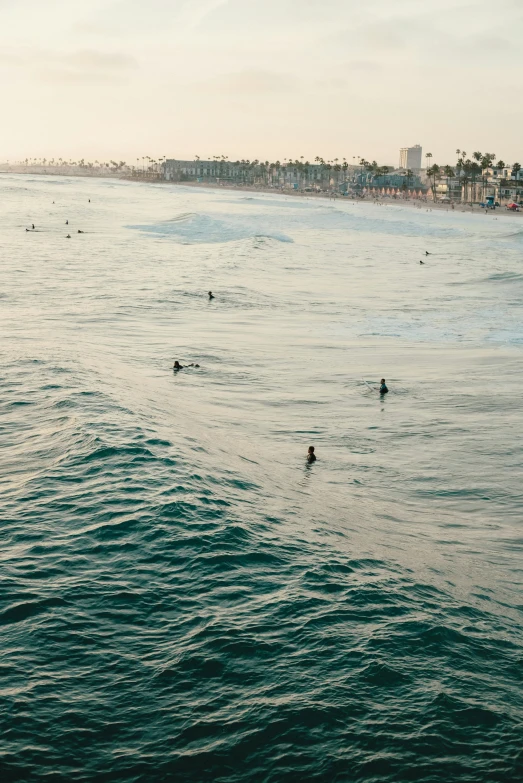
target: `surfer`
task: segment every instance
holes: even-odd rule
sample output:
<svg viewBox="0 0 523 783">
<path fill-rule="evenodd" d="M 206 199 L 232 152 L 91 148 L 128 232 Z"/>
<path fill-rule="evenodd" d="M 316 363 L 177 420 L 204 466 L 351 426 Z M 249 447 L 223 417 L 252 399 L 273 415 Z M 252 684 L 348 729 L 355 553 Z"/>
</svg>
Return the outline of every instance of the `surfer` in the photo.
<svg viewBox="0 0 523 783">
<path fill-rule="evenodd" d="M 419 263 L 422 265 L 424 265 L 424 263 L 421 259 Z"/>
<path fill-rule="evenodd" d="M 380 386 L 379 391 L 380 395 L 384 395 L 385 394 L 389 391 L 386 385 L 385 380 L 383 377 L 380 382 Z"/>
<path fill-rule="evenodd" d="M 65 224 L 68 225 L 68 220 L 66 220 Z"/>
<path fill-rule="evenodd" d="M 431 254 L 427 251 L 425 251 L 425 255 L 427 256 Z"/>
<path fill-rule="evenodd" d="M 78 234 L 83 234 L 84 232 L 85 231 L 79 230 L 78 229 Z"/>
<path fill-rule="evenodd" d="M 209 291 L 208 294 L 209 300 L 211 300 L 215 298 L 211 291 Z"/>
<path fill-rule="evenodd" d="M 32 226 L 32 230 L 35 230 L 35 225 L 33 222 Z"/>
<path fill-rule="evenodd" d="M 173 371 L 178 371 L 182 369 L 184 369 L 184 367 L 193 367 L 198 368 L 201 366 L 198 364 L 192 363 L 188 365 L 184 366 L 180 364 L 178 360 L 175 360 L 174 363 L 173 367 Z"/>
<path fill-rule="evenodd" d="M 309 446 L 307 456 L 307 463 L 310 464 L 314 463 L 316 460 L 316 456 L 314 452 L 314 446 Z"/>
<path fill-rule="evenodd" d="M 65 237 L 67 238 L 71 238 L 71 235 L 69 234 Z"/>
</svg>

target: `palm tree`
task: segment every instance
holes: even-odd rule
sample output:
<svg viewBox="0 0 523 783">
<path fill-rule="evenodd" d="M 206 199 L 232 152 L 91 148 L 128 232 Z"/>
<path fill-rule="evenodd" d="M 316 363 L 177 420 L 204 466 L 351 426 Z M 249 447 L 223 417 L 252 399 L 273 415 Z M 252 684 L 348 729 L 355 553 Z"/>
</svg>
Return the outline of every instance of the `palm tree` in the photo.
<svg viewBox="0 0 523 783">
<path fill-rule="evenodd" d="M 342 168 L 340 164 L 336 163 L 333 168 L 336 173 L 336 187 L 338 190 L 339 186 L 339 174 Z M 337 160 L 339 159 L 334 159 Z"/>
<path fill-rule="evenodd" d="M 327 172 L 328 180 L 328 185 L 330 185 L 330 172 L 332 168 L 332 166 L 330 162 L 324 163 L 326 162 L 323 162 L 324 168 Z"/>
<path fill-rule="evenodd" d="M 495 154 L 491 153 L 485 153 L 482 157 L 480 163 L 482 170 L 482 175 L 483 185 L 482 192 L 483 200 L 487 199 L 486 198 L 487 184 L 488 173 L 488 169 L 492 166 L 495 159 Z"/>
<path fill-rule="evenodd" d="M 428 152 L 427 151 L 425 158 L 426 156 L 427 162 L 427 174 L 428 172 L 429 164 L 433 156 L 432 153 Z"/>
<path fill-rule="evenodd" d="M 471 194 L 470 192 L 471 198 L 471 208 L 473 204 L 473 199 L 476 198 L 476 182 L 478 174 L 482 175 L 481 174 L 482 170 L 480 164 L 475 161 L 470 163 L 470 169 L 472 181 Z"/>
<path fill-rule="evenodd" d="M 436 180 L 440 173 L 440 168 L 438 164 L 434 164 L 429 168 L 427 170 L 427 175 L 429 178 L 429 182 L 432 177 L 431 187 L 434 203 L 436 200 Z"/>
<path fill-rule="evenodd" d="M 455 173 L 451 166 L 447 165 L 444 168 L 444 173 L 447 179 L 447 195 L 450 199 L 450 178 L 454 177 Z"/>
<path fill-rule="evenodd" d="M 521 169 L 521 165 L 517 162 L 513 164 L 512 169 L 512 174 L 515 174 L 516 186 L 516 200 L 518 199 L 519 193 L 518 189 L 519 173 Z"/>
</svg>

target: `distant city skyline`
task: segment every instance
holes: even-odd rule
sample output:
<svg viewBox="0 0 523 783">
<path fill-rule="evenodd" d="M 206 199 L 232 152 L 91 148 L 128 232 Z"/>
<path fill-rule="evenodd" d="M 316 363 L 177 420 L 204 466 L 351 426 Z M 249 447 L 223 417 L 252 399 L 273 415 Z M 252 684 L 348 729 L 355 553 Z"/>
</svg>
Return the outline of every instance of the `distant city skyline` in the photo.
<svg viewBox="0 0 523 783">
<path fill-rule="evenodd" d="M 369 0 L 365 4 L 348 0 L 148 0 L 0 0 L 0 101 L 4 110 L 0 130 L 0 159 L 47 157 L 124 158 L 130 163 L 145 152 L 154 158 L 226 155 L 233 158 L 281 159 L 292 156 L 377 160 L 386 165 L 397 165 L 399 149 L 416 138 L 438 163 L 453 162 L 456 148 L 492 150 L 511 161 L 521 159 L 519 85 L 523 62 L 519 31 L 523 22 L 523 6 L 519 0 L 499 0 L 493 16 L 491 2 L 462 0 Z"/>
</svg>

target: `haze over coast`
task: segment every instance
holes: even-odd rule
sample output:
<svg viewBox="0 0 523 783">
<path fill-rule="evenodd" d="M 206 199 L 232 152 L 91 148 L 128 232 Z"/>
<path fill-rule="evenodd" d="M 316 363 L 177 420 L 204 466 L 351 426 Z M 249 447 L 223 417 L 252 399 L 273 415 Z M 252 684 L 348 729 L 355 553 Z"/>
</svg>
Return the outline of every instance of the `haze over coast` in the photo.
<svg viewBox="0 0 523 783">
<path fill-rule="evenodd" d="M 0 141 L 0 158 L 13 160 L 33 156 L 133 161 L 143 154 L 189 159 L 224 154 L 234 158 L 282 159 L 296 154 L 307 159 L 362 156 L 394 166 L 398 148 L 419 138 L 440 163 L 453 161 L 455 148 L 495 150 L 511 162 L 521 158 L 519 88 L 523 57 L 520 42 L 523 9 L 519 0 L 501 0 L 496 5 L 480 0 L 472 6 L 464 0 L 370 0 L 364 4 L 349 0 L 163 0 L 115 2 L 111 0 L 20 0 L 9 2 L 0 2 L 0 98 L 4 108 Z"/>
</svg>

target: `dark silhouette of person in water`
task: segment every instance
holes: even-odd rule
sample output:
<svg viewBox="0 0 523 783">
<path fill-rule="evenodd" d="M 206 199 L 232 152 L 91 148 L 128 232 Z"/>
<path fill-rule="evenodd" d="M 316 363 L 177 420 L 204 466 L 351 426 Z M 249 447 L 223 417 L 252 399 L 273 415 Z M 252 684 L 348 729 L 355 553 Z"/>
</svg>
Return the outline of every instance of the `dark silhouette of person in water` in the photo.
<svg viewBox="0 0 523 783">
<path fill-rule="evenodd" d="M 211 300 L 215 298 L 211 291 L 209 291 L 208 294 L 209 300 Z"/>
<path fill-rule="evenodd" d="M 65 237 L 67 238 L 71 238 L 71 235 L 69 234 Z"/>
<path fill-rule="evenodd" d="M 309 446 L 307 456 L 307 463 L 310 464 L 314 463 L 316 460 L 316 456 L 314 452 L 314 446 Z"/>
<path fill-rule="evenodd" d="M 419 263 L 422 265 L 424 265 L 424 263 L 421 259 Z"/>
<path fill-rule="evenodd" d="M 85 231 L 79 230 L 78 229 L 78 234 L 83 234 L 84 232 Z"/>
<path fill-rule="evenodd" d="M 192 367 L 199 368 L 199 364 L 192 363 L 188 365 L 184 366 L 180 364 L 178 360 L 175 360 L 174 363 L 173 367 L 173 371 L 178 371 L 182 369 L 184 369 L 184 367 Z"/>
<path fill-rule="evenodd" d="M 68 225 L 68 220 L 66 220 L 65 224 Z"/>
<path fill-rule="evenodd" d="M 389 391 L 386 385 L 385 380 L 386 379 L 382 378 L 380 384 L 379 392 L 381 396 L 385 394 Z"/>
<path fill-rule="evenodd" d="M 431 254 L 427 251 L 425 251 L 425 255 L 427 256 Z"/>
<path fill-rule="evenodd" d="M 33 222 L 32 227 L 33 231 L 35 229 L 35 225 Z"/>
</svg>

